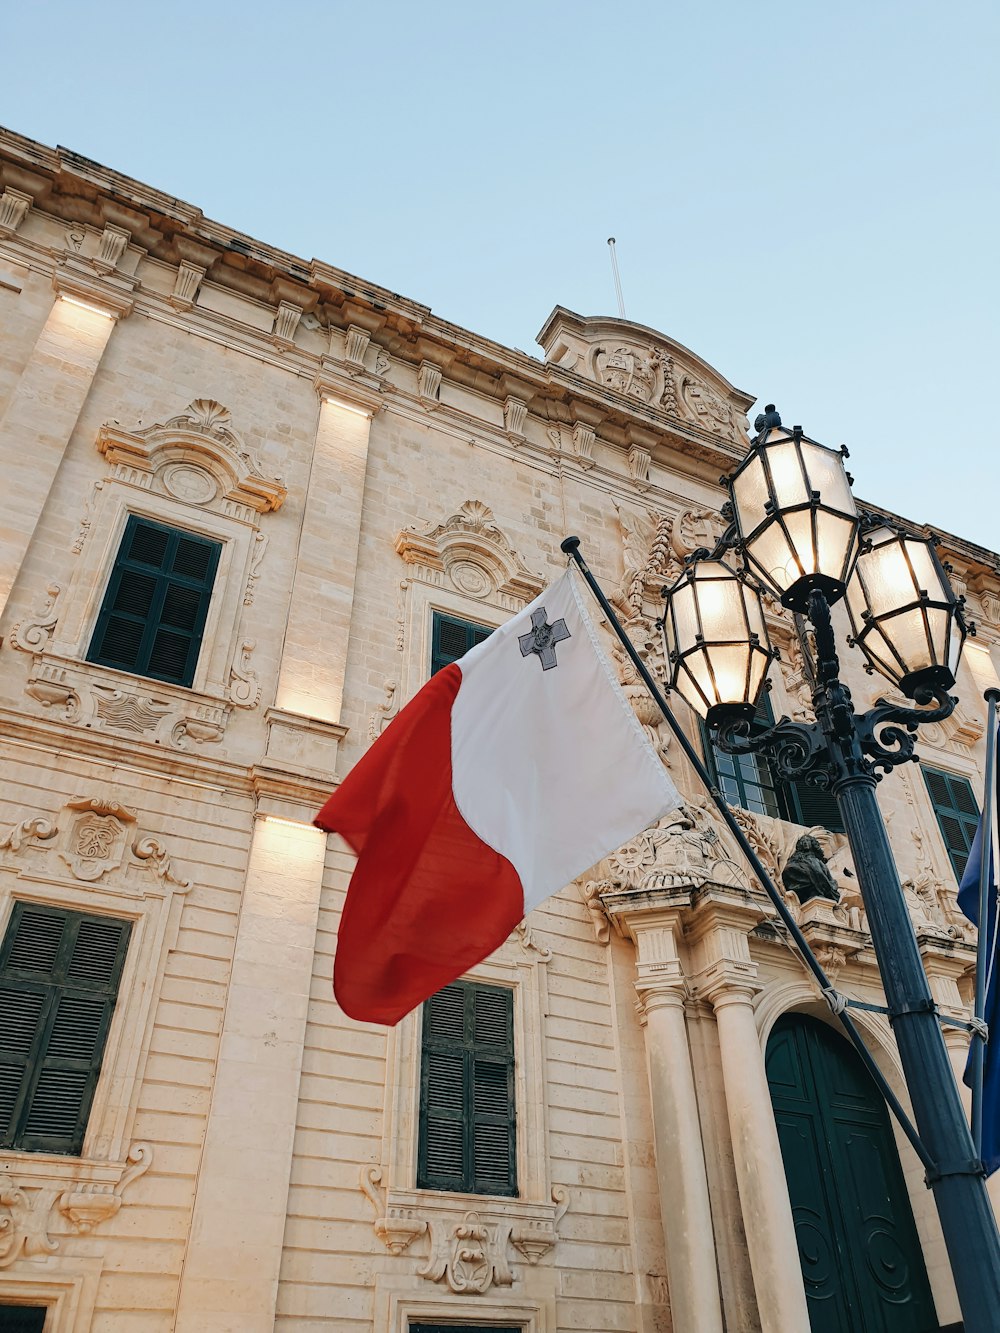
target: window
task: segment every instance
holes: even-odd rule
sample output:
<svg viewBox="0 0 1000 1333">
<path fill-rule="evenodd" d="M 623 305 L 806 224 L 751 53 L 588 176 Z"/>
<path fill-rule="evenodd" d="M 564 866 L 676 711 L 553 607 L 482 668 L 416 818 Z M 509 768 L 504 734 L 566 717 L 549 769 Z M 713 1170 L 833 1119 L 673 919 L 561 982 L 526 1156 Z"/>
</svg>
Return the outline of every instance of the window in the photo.
<svg viewBox="0 0 1000 1333">
<path fill-rule="evenodd" d="M 0 1303 L 0 1329 L 5 1333 L 43 1333 L 46 1315 L 46 1306 L 10 1306 Z"/>
<path fill-rule="evenodd" d="M 0 1303 L 0 1329 L 5 1333 L 43 1333 L 46 1315 L 46 1306 L 10 1306 Z"/>
<path fill-rule="evenodd" d="M 938 823 L 956 878 L 961 881 L 979 818 L 979 810 L 971 785 L 967 779 L 922 765 L 925 782 L 933 804 Z"/>
<path fill-rule="evenodd" d="M 0 1148 L 71 1154 L 79 1154 L 97 1081 L 131 929 L 127 922 L 32 904 L 16 903 L 0 956 Z"/>
<path fill-rule="evenodd" d="M 512 991 L 499 987 L 457 981 L 426 1001 L 423 1011 L 417 1187 L 495 1195 L 516 1196 L 513 1030 Z"/>
<path fill-rule="evenodd" d="M 192 685 L 221 548 L 219 543 L 131 515 L 123 536 L 87 656 L 88 661 L 184 686 Z"/>
<path fill-rule="evenodd" d="M 487 638 L 492 632 L 491 628 L 435 612 L 433 618 L 431 667 L 431 675 L 462 656 L 473 647 Z"/>
<path fill-rule="evenodd" d="M 755 813 L 781 818 L 807 827 L 821 826 L 835 833 L 844 832 L 844 825 L 834 796 L 828 791 L 804 782 L 782 782 L 773 775 L 768 759 L 761 755 L 730 755 L 714 745 L 703 722 L 702 727 L 703 747 L 709 772 L 728 803 Z M 766 692 L 761 698 L 753 723 L 753 731 L 758 734 L 774 724 L 773 710 Z"/>
<path fill-rule="evenodd" d="M 409 1333 L 522 1333 L 522 1328 L 508 1325 L 502 1326 L 492 1325 L 449 1324 L 418 1322 L 409 1324 Z"/>
</svg>

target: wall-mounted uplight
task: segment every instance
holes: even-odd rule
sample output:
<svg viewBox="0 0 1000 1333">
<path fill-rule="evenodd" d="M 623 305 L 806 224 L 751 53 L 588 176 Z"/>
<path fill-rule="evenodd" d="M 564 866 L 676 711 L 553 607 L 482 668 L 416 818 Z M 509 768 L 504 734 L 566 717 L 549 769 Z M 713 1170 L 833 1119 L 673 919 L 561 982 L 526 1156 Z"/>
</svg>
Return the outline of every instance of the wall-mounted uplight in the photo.
<svg viewBox="0 0 1000 1333">
<path fill-rule="evenodd" d="M 348 412 L 370 419 L 373 414 L 371 409 L 344 400 L 324 393 L 322 396 L 324 402 Z"/>
<path fill-rule="evenodd" d="M 60 299 L 67 303 L 103 317 L 113 321 L 115 317 L 111 312 L 96 305 L 74 296 L 64 293 L 60 293 Z"/>
</svg>

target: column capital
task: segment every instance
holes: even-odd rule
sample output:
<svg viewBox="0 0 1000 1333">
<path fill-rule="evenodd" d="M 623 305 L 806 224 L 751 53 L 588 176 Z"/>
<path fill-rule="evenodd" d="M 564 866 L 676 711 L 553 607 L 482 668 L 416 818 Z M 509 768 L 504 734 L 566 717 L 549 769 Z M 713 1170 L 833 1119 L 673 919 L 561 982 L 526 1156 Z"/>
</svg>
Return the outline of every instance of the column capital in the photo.
<svg viewBox="0 0 1000 1333">
<path fill-rule="evenodd" d="M 53 287 L 59 296 L 93 310 L 115 321 L 127 318 L 134 308 L 133 292 L 135 280 L 119 275 L 102 275 L 82 263 L 67 260 L 58 266 L 53 275 Z"/>
<path fill-rule="evenodd" d="M 351 374 L 325 357 L 313 382 L 317 394 L 324 400 L 370 418 L 378 414 L 385 405 L 379 382 L 372 377 L 362 374 Z"/>
<path fill-rule="evenodd" d="M 762 987 L 757 978 L 758 968 L 750 955 L 749 935 L 766 915 L 761 903 L 748 894 L 738 890 L 714 888 L 699 895 L 689 921 L 687 931 L 691 946 L 692 972 L 691 980 L 699 997 L 708 1001 L 716 1009 L 727 1003 L 751 1003 L 753 997 Z"/>
</svg>

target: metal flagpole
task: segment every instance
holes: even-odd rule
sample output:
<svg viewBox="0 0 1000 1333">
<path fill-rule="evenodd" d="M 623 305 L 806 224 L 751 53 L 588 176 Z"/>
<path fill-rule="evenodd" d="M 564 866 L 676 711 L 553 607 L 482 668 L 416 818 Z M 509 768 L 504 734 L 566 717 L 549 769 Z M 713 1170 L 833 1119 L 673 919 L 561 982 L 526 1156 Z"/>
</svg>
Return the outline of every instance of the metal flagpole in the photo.
<svg viewBox="0 0 1000 1333">
<path fill-rule="evenodd" d="M 609 602 L 579 551 L 580 539 L 571 535 L 562 541 L 561 549 L 575 563 L 641 678 L 658 706 L 685 755 L 700 779 L 792 938 L 804 962 L 816 979 L 826 1000 L 844 1028 L 846 1033 L 925 1169 L 933 1172 L 935 1164 L 904 1109 L 865 1045 L 858 1030 L 843 1007 L 843 1001 L 830 982 L 769 874 L 710 777 L 702 761 L 678 723 L 658 685 L 626 634 Z"/>
<path fill-rule="evenodd" d="M 991 893 L 995 893 L 994 882 L 994 810 L 997 795 L 996 776 L 997 703 L 1000 698 L 1000 690 L 990 688 L 984 694 L 988 704 L 987 741 L 983 813 L 980 832 L 979 919 L 978 928 L 974 1014 L 977 1019 L 984 1020 L 988 970 L 993 966 L 996 947 L 996 927 L 990 940 Z M 986 1035 L 973 1029 L 973 1075 L 971 1128 L 977 1156 L 982 1157 L 982 1109 Z"/>
</svg>

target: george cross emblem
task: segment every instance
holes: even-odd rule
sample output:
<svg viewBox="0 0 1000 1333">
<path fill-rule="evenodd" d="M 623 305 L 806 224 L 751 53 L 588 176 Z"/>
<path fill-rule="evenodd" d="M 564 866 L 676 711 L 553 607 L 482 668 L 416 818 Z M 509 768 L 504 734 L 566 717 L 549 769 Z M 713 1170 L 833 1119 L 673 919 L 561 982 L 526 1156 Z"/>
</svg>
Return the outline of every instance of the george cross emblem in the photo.
<svg viewBox="0 0 1000 1333">
<path fill-rule="evenodd" d="M 539 657 L 543 671 L 558 666 L 555 645 L 571 637 L 564 619 L 560 618 L 552 624 L 547 623 L 547 610 L 543 607 L 531 612 L 531 630 L 518 638 L 521 652 L 524 657 L 534 654 Z"/>
</svg>

